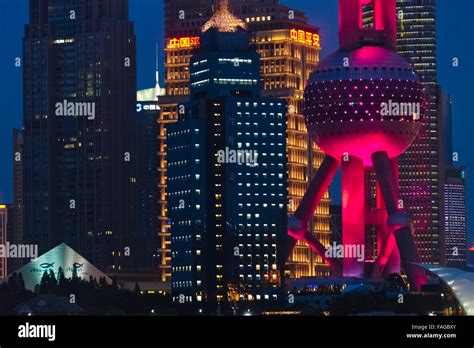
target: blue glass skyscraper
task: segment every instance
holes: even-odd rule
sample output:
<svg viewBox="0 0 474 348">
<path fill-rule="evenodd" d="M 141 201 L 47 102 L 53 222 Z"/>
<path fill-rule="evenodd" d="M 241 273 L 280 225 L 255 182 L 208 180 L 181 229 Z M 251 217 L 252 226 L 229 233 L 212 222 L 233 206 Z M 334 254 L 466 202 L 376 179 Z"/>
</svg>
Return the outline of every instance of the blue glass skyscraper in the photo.
<svg viewBox="0 0 474 348">
<path fill-rule="evenodd" d="M 201 47 L 193 56 L 190 63 L 191 100 L 179 106 L 179 121 L 167 127 L 168 210 L 171 222 L 172 248 L 172 282 L 173 300 L 179 303 L 206 302 L 212 305 L 235 301 L 256 300 L 276 300 L 283 262 L 282 239 L 286 237 L 287 194 L 286 183 L 286 106 L 283 100 L 260 97 L 259 55 L 249 47 L 249 35 L 239 27 L 224 27 L 214 24 L 201 36 Z"/>
</svg>

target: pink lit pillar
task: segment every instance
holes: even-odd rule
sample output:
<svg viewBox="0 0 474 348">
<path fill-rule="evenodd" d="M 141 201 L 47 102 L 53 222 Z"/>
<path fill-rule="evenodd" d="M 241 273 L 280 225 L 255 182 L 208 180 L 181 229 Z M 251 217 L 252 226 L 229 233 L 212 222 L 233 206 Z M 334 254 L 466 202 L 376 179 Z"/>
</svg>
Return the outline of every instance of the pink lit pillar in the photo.
<svg viewBox="0 0 474 348">
<path fill-rule="evenodd" d="M 308 229 L 308 224 L 314 213 L 324 194 L 327 190 L 339 166 L 339 161 L 331 156 L 326 155 L 320 167 L 310 183 L 298 207 L 293 216 L 289 219 L 288 226 L 288 234 L 292 237 L 287 250 L 286 261 L 291 255 L 291 253 L 298 240 L 304 240 L 318 255 L 322 257 L 324 261 L 337 270 L 341 268 L 339 260 L 325 257 L 325 248 Z"/>
<path fill-rule="evenodd" d="M 393 229 L 396 242 L 399 250 L 401 262 L 406 274 L 411 287 L 416 291 L 419 291 L 422 285 L 426 283 L 426 278 L 424 272 L 419 266 L 421 263 L 414 240 L 411 229 L 411 219 L 407 213 L 398 209 L 398 187 L 396 184 L 395 178 L 390 161 L 386 152 L 377 152 L 372 155 L 372 159 L 380 188 L 386 207 L 388 215 L 387 226 Z"/>
<path fill-rule="evenodd" d="M 347 51 L 355 49 L 361 46 L 360 34 L 362 30 L 367 31 L 374 30 L 378 32 L 384 32 L 385 38 L 385 47 L 396 52 L 396 0 L 339 0 L 339 40 L 341 49 Z M 374 6 L 374 15 L 375 29 L 363 29 L 362 24 L 362 6 L 366 5 L 372 3 Z"/>
<path fill-rule="evenodd" d="M 393 229 L 389 228 L 386 223 L 388 216 L 379 183 L 377 181 L 377 192 L 376 194 L 378 214 L 380 214 L 379 221 L 381 222 L 377 225 L 378 251 L 378 257 L 374 264 L 372 271 L 372 277 L 377 279 L 384 275 L 389 275 L 393 273 L 400 273 L 400 258 L 395 238 L 393 233 Z M 398 158 L 390 159 L 391 170 L 394 174 L 395 184 L 398 188 Z M 394 200 L 398 201 L 398 197 Z"/>
<path fill-rule="evenodd" d="M 365 184 L 364 175 L 365 172 L 362 160 L 356 157 L 351 156 L 348 161 L 343 161 L 342 166 L 342 235 L 344 250 L 356 250 L 362 246 L 365 246 L 365 199 L 364 188 Z M 346 277 L 364 277 L 365 269 L 365 255 L 360 261 L 356 254 L 350 255 L 345 254 L 343 261 L 343 275 Z"/>
<path fill-rule="evenodd" d="M 374 6 L 376 15 L 375 22 L 376 30 L 383 30 L 385 33 L 386 41 L 386 48 L 396 52 L 397 47 L 396 40 L 397 35 L 396 8 L 396 0 L 374 0 Z"/>
<path fill-rule="evenodd" d="M 393 273 L 400 273 L 400 254 L 396 242 L 393 229 L 389 229 L 389 242 L 392 248 L 389 258 L 384 270 L 383 275 L 387 276 Z M 398 157 L 390 159 L 391 168 L 394 174 L 395 182 L 396 187 L 399 187 L 399 174 Z M 380 191 L 380 196 L 382 196 L 381 193 Z M 399 198 L 397 196 L 397 201 Z M 388 219 L 388 213 L 387 216 Z"/>
</svg>

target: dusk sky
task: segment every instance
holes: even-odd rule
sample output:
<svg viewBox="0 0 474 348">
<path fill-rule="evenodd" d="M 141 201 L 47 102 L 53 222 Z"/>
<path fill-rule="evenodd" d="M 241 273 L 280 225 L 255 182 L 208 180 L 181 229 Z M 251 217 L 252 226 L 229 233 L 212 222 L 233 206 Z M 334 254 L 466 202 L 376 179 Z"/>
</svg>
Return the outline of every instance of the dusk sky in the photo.
<svg viewBox="0 0 474 348">
<path fill-rule="evenodd" d="M 472 232 L 474 204 L 474 156 L 471 151 L 474 147 L 474 117 L 470 103 L 474 101 L 474 95 L 471 83 L 474 79 L 474 31 L 472 27 L 472 13 L 474 13 L 474 2 L 470 0 L 438 0 L 438 45 L 438 81 L 453 98 L 453 150 L 459 153 L 460 163 L 467 166 L 468 199 L 469 222 L 468 227 Z M 2 53 L 0 57 L 0 106 L 2 122 L 0 129 L 0 202 L 12 202 L 12 129 L 22 127 L 22 69 L 15 66 L 15 57 L 22 57 L 22 39 L 24 32 L 24 26 L 28 21 L 28 0 L 0 0 L 0 36 L 2 40 Z M 131 20 L 135 23 L 135 32 L 137 37 L 138 77 L 138 88 L 148 88 L 154 86 L 155 52 L 156 40 L 163 49 L 163 0 L 129 0 Z M 322 59 L 338 47 L 337 36 L 337 0 L 283 0 L 279 2 L 306 12 L 311 22 L 321 27 Z M 459 58 L 459 68 L 453 68 L 452 64 L 453 57 Z M 160 58 L 161 76 L 163 79 L 163 54 Z M 469 240 L 474 241 L 474 235 L 471 231 Z"/>
</svg>

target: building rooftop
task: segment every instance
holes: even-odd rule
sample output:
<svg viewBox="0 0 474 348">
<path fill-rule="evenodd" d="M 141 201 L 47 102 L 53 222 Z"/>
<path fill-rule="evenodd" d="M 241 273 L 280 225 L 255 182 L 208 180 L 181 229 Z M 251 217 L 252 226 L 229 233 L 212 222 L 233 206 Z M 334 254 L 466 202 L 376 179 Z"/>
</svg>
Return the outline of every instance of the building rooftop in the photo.
<svg viewBox="0 0 474 348">
<path fill-rule="evenodd" d="M 212 28 L 216 28 L 220 32 L 236 32 L 240 28 L 245 30 L 246 26 L 245 22 L 235 16 L 230 12 L 228 0 L 221 0 L 219 8 L 214 14 L 204 25 L 201 32 L 205 32 Z"/>
</svg>

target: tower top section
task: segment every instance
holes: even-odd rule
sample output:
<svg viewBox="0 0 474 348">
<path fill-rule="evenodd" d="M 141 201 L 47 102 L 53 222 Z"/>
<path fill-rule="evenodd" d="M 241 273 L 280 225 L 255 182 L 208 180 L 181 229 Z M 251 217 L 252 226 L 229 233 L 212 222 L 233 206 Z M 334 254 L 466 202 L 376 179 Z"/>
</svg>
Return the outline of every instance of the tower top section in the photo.
<svg viewBox="0 0 474 348">
<path fill-rule="evenodd" d="M 245 30 L 246 26 L 245 22 L 233 15 L 230 11 L 229 4 L 229 0 L 221 0 L 220 2 L 219 9 L 214 14 L 204 25 L 201 32 L 205 32 L 211 28 L 216 28 L 220 32 L 236 32 L 240 28 Z"/>
<path fill-rule="evenodd" d="M 372 45 L 384 47 L 396 52 L 396 0 L 339 0 L 339 40 L 341 50 L 348 51 L 357 49 L 363 46 Z M 363 17 L 363 13 L 368 11 L 373 14 L 373 23 L 364 23 Z"/>
</svg>

